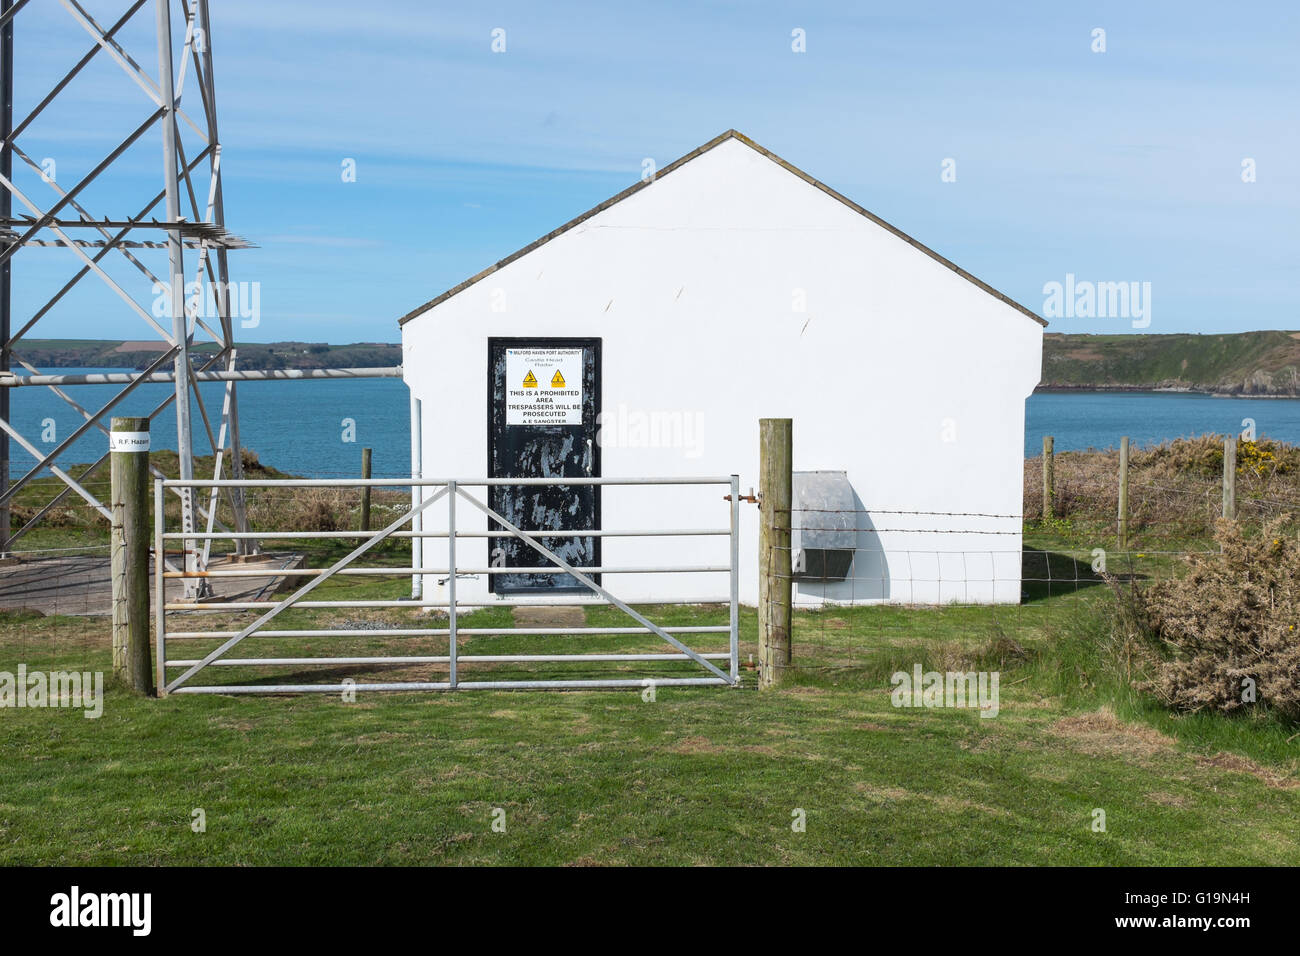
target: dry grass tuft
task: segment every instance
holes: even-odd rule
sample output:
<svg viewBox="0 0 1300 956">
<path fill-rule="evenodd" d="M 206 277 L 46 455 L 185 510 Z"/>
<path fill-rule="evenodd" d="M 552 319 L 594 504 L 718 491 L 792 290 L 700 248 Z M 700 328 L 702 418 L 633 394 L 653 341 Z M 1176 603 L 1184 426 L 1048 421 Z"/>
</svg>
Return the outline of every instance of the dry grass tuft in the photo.
<svg viewBox="0 0 1300 956">
<path fill-rule="evenodd" d="M 1150 727 L 1122 722 L 1109 707 L 1104 707 L 1095 712 L 1061 718 L 1048 727 L 1048 732 L 1067 741 L 1075 749 L 1093 756 L 1115 756 L 1139 758 L 1148 758 L 1173 749 L 1174 739 Z"/>
<path fill-rule="evenodd" d="M 1288 790 L 1300 788 L 1300 781 L 1296 778 L 1262 766 L 1246 757 L 1236 754 L 1220 752 L 1210 756 L 1197 757 L 1197 763 L 1202 766 L 1248 774 L 1257 778 L 1270 787 L 1276 789 Z"/>
</svg>

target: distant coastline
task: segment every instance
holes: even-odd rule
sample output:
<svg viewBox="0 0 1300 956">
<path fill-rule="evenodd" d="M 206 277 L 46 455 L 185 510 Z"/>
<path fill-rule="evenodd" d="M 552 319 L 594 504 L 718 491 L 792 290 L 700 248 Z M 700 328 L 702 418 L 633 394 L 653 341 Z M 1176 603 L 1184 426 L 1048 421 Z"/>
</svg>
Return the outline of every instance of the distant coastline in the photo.
<svg viewBox="0 0 1300 956">
<path fill-rule="evenodd" d="M 1099 392 L 1137 392 L 1199 394 L 1217 397 L 1300 398 L 1300 331 L 1255 331 L 1222 335 L 1164 334 L 1101 335 L 1044 333 L 1042 376 L 1036 393 Z M 250 370 L 396 366 L 402 363 L 402 349 L 399 343 L 371 342 L 340 344 L 287 341 L 266 343 L 238 343 L 237 367 Z M 154 362 L 166 347 L 160 340 L 22 339 L 15 351 L 28 364 L 43 368 L 105 368 L 142 369 Z M 191 353 L 197 364 L 218 352 L 215 342 L 196 342 Z"/>
<path fill-rule="evenodd" d="M 1092 391 L 1189 393 L 1225 397 L 1300 397 L 1300 332 L 1269 330 L 1227 334 L 1200 335 L 1188 334 L 1076 335 L 1045 332 L 1040 392 Z"/>
<path fill-rule="evenodd" d="M 1272 392 L 1268 393 L 1232 392 L 1189 386 L 1121 385 L 1107 384 L 1090 384 L 1088 385 L 1040 385 L 1034 388 L 1034 394 L 1107 393 L 1160 394 L 1182 395 L 1191 394 L 1220 398 L 1237 399 L 1293 399 L 1300 398 L 1300 392 Z"/>
<path fill-rule="evenodd" d="M 400 366 L 402 351 L 399 343 L 354 343 L 341 345 L 289 341 L 269 343 L 237 343 L 237 368 L 251 370 L 380 367 Z M 115 368 L 141 370 L 152 364 L 167 347 L 161 340 L 146 341 L 23 339 L 15 351 L 29 364 L 41 368 Z M 195 342 L 190 350 L 197 368 L 205 356 L 215 356 L 219 350 L 216 343 L 210 342 Z"/>
</svg>

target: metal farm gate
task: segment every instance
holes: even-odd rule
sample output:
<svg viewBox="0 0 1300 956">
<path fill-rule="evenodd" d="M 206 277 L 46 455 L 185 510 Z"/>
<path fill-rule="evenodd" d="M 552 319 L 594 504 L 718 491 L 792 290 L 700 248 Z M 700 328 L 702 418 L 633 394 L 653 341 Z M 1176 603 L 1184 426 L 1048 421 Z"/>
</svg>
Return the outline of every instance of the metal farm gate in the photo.
<svg viewBox="0 0 1300 956">
<path fill-rule="evenodd" d="M 739 488 L 737 476 L 694 478 L 512 478 L 457 480 L 410 479 L 156 480 L 153 579 L 158 694 L 344 693 L 353 690 L 583 689 L 738 684 L 738 620 Z M 172 489 L 208 489 L 214 505 L 217 494 L 295 493 L 305 489 L 364 489 L 411 490 L 411 507 L 379 531 L 228 530 L 215 528 L 168 530 L 164 504 Z M 720 519 L 713 528 L 521 529 L 488 505 L 492 488 L 499 486 L 585 486 L 642 486 L 656 490 L 688 485 L 717 502 Z M 576 566 L 562 559 L 554 542 L 575 538 L 727 538 L 727 559 L 714 564 Z M 528 575 L 569 575 L 576 586 L 556 597 L 487 595 L 473 600 L 457 599 L 457 576 L 519 574 L 519 566 L 457 564 L 458 540 L 505 538 L 529 552 Z M 217 540 L 270 543 L 359 539 L 358 547 L 327 567 L 307 568 L 264 562 L 235 563 L 220 569 L 195 570 L 190 562 L 167 562 L 167 549 L 207 552 Z M 618 577 L 633 574 L 699 575 L 727 580 L 705 596 L 658 596 L 637 602 L 639 606 L 719 605 L 727 624 L 676 626 L 658 624 L 618 596 Z M 491 607 L 613 607 L 630 620 L 627 626 L 478 627 L 461 625 L 461 612 Z M 464 653 L 464 643 L 487 636 L 538 638 L 656 638 L 669 648 L 603 653 Z M 446 653 L 332 656 L 300 652 L 256 656 L 246 650 L 271 641 L 283 645 L 302 638 L 311 647 L 342 639 L 446 639 Z M 344 621 L 336 626 L 283 627 L 282 615 L 291 610 L 331 613 L 348 609 L 444 611 L 426 627 L 376 627 Z M 412 596 L 356 599 L 307 600 L 312 591 L 332 579 L 373 578 L 411 577 Z M 393 668 L 435 670 L 446 679 L 372 680 L 334 679 L 319 683 L 283 683 L 267 672 L 323 667 L 333 676 L 350 669 Z M 504 665 L 551 668 L 573 664 L 612 670 L 615 675 L 567 679 L 561 676 L 490 678 Z M 405 566 L 362 566 L 361 559 L 386 540 L 411 539 L 413 559 Z M 197 684 L 193 678 L 211 668 L 256 668 L 254 682 Z M 446 567 L 421 567 L 424 539 L 446 539 Z M 204 577 L 215 591 L 210 600 L 186 599 L 176 582 Z M 457 506 L 467 506 L 487 518 L 487 530 L 457 530 Z M 661 667 L 687 667 L 686 675 L 619 676 L 630 666 Z M 440 506 L 446 509 L 446 530 L 424 530 L 424 519 Z M 708 635 L 726 636 L 726 649 L 696 650 L 686 642 L 706 640 Z M 423 599 L 420 583 L 431 578 L 446 587 L 440 599 Z M 272 582 L 253 595 L 231 593 L 252 579 Z M 484 670 L 487 679 L 462 679 L 465 667 Z M 204 631 L 196 625 L 217 618 L 219 626 Z M 285 597 L 275 592 L 303 579 Z M 676 549 L 692 557 L 701 545 Z M 177 617 L 195 626 L 177 628 Z"/>
</svg>

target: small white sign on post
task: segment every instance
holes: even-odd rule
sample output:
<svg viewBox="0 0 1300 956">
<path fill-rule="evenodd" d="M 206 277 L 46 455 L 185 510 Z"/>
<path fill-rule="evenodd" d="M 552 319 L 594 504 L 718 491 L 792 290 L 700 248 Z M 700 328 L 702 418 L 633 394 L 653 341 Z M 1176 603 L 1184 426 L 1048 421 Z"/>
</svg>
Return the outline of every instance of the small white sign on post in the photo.
<svg viewBox="0 0 1300 956">
<path fill-rule="evenodd" d="M 150 450 L 150 432 L 126 432 L 112 431 L 109 435 L 110 440 L 109 447 L 110 452 L 146 452 Z"/>
<path fill-rule="evenodd" d="M 506 348 L 506 425 L 582 425 L 582 348 Z"/>
</svg>

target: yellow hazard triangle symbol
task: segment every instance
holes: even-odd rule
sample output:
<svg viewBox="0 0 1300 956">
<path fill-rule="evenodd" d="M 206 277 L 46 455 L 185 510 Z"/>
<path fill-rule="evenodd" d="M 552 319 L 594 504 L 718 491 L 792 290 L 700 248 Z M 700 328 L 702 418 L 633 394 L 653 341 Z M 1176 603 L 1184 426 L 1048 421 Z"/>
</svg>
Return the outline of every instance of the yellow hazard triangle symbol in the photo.
<svg viewBox="0 0 1300 956">
<path fill-rule="evenodd" d="M 524 388 L 534 388 L 538 387 L 538 383 L 532 371 L 529 370 L 522 383 Z"/>
<path fill-rule="evenodd" d="M 552 388 L 564 388 L 566 385 L 565 380 L 559 370 L 557 370 L 551 380 L 550 384 Z"/>
</svg>

